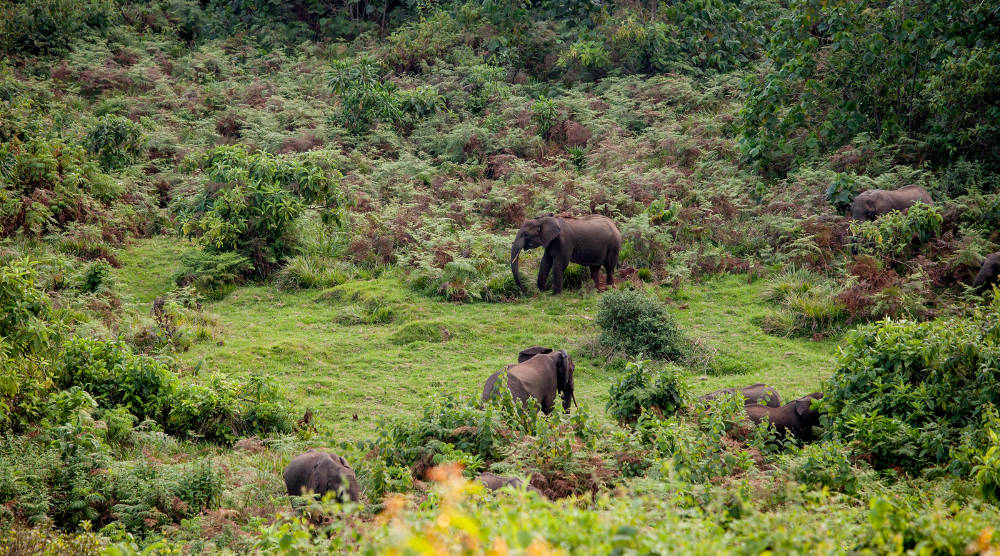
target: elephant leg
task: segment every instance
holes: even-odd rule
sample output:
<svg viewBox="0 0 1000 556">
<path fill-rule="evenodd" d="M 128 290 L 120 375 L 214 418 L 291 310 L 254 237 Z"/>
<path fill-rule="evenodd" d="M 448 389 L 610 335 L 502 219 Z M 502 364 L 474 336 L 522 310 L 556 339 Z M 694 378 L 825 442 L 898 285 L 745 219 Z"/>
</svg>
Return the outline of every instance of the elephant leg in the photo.
<svg viewBox="0 0 1000 556">
<path fill-rule="evenodd" d="M 600 290 L 600 282 L 599 284 L 600 276 L 600 268 L 601 270 L 600 264 L 596 266 L 590 266 L 591 276 L 593 281 L 596 289 Z"/>
<path fill-rule="evenodd" d="M 552 258 L 550 254 L 546 253 L 543 256 L 540 263 L 537 284 L 539 291 L 545 291 L 549 272 L 552 265 Z"/>
<path fill-rule="evenodd" d="M 618 259 L 618 255 L 617 251 L 616 251 L 609 254 L 608 258 L 604 264 L 607 278 L 606 283 L 606 287 L 611 287 L 614 283 L 614 271 L 617 265 Z"/>
<path fill-rule="evenodd" d="M 568 265 L 568 261 L 564 263 L 563 261 L 556 261 L 552 268 L 553 274 L 553 294 L 558 294 L 562 292 L 563 282 L 563 274 Z"/>
</svg>

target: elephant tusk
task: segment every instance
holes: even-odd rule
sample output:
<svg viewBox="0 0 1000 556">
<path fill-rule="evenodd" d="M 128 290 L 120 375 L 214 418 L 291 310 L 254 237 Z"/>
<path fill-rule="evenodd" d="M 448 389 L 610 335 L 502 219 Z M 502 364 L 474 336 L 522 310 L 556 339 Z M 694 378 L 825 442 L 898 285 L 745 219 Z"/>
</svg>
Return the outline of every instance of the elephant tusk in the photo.
<svg viewBox="0 0 1000 556">
<path fill-rule="evenodd" d="M 517 262 L 519 258 L 521 252 L 519 251 L 514 257 L 511 261 L 510 264 L 513 264 Z"/>
<path fill-rule="evenodd" d="M 578 409 L 579 409 L 579 407 L 575 397 L 575 393 L 571 395 L 574 406 Z"/>
</svg>

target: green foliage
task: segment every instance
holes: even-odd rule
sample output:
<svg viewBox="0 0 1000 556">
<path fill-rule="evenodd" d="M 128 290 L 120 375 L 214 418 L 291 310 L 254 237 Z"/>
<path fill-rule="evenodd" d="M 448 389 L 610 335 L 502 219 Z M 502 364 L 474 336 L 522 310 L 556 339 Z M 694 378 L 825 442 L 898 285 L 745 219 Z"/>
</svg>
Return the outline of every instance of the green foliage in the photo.
<svg viewBox="0 0 1000 556">
<path fill-rule="evenodd" d="M 685 342 L 674 318 L 660 301 L 638 290 L 625 289 L 608 291 L 600 297 L 599 310 L 595 322 L 601 330 L 600 343 L 607 349 L 628 354 L 637 354 L 659 359 L 675 360 L 685 352 Z"/>
<path fill-rule="evenodd" d="M 340 122 L 356 134 L 365 133 L 377 120 L 395 124 L 401 118 L 402 112 L 395 85 L 385 80 L 383 68 L 372 58 L 360 58 L 356 60 L 349 59 L 336 61 L 329 76 L 329 83 L 334 92 L 341 97 Z M 425 96 L 422 91 L 421 95 L 407 94 L 405 98 L 411 107 L 417 107 L 425 103 L 417 99 Z"/>
<path fill-rule="evenodd" d="M 972 468 L 973 475 L 982 495 L 988 500 L 995 502 L 1000 501 L 1000 437 L 994 429 L 986 429 L 989 436 L 989 443 L 984 453 L 978 457 L 976 466 Z"/>
<path fill-rule="evenodd" d="M 656 371 L 647 368 L 649 361 L 637 360 L 628 362 L 624 372 L 610 388 L 606 410 L 608 415 L 622 423 L 633 423 L 643 411 L 650 411 L 666 417 L 673 415 L 683 405 L 687 388 L 677 367 L 670 365 Z"/>
<path fill-rule="evenodd" d="M 849 450 L 846 446 L 833 442 L 807 444 L 795 458 L 791 471 L 796 480 L 804 484 L 852 494 L 857 491 L 858 483 L 856 472 L 852 467 L 848 457 Z"/>
<path fill-rule="evenodd" d="M 1000 370 L 997 366 L 1000 344 L 999 307 L 995 304 L 976 311 L 971 317 L 945 319 L 929 322 L 888 321 L 863 327 L 850 335 L 840 355 L 837 369 L 824 390 L 828 424 L 823 431 L 827 437 L 851 443 L 858 452 L 870 454 L 876 466 L 897 465 L 913 471 L 934 464 L 949 465 L 951 451 L 970 427 L 978 427 L 989 407 L 1000 405 Z"/>
<path fill-rule="evenodd" d="M 142 153 L 144 145 L 142 130 L 138 125 L 125 117 L 109 115 L 101 117 L 94 127 L 88 133 L 85 141 L 88 151 L 97 156 L 103 170 L 113 170 L 135 162 Z"/>
<path fill-rule="evenodd" d="M 837 173 L 825 193 L 826 200 L 839 212 L 844 213 L 849 209 L 855 196 L 860 192 L 857 182 L 845 173 Z"/>
<path fill-rule="evenodd" d="M 22 53 L 53 54 L 65 51 L 73 40 L 103 30 L 118 20 L 118 13 L 115 3 L 111 0 L 14 0 L 0 5 L 0 51 L 10 55 Z"/>
<path fill-rule="evenodd" d="M 974 107 L 997 105 L 1000 27 L 996 23 L 996 6 L 982 4 L 968 9 L 952 0 L 925 0 L 903 7 L 893 4 L 876 5 L 860 0 L 831 4 L 817 0 L 802 0 L 791 3 L 789 13 L 775 25 L 767 55 L 769 62 L 760 77 L 750 77 L 745 85 L 750 93 L 742 113 L 741 149 L 746 160 L 764 174 L 781 175 L 795 162 L 836 149 L 863 132 L 888 143 L 911 137 L 927 145 L 927 153 L 937 160 L 979 160 L 996 168 L 995 155 L 982 139 L 996 132 L 997 121 L 994 109 L 980 110 Z"/>
<path fill-rule="evenodd" d="M 6 165 L 0 164 L 0 235 L 5 236 L 22 233 L 28 236 L 38 236 L 54 230 L 71 221 L 88 221 L 98 216 L 90 213 L 102 203 L 108 203 L 122 195 L 122 187 L 109 176 L 101 172 L 98 166 L 87 157 L 84 149 L 67 144 L 57 139 L 33 138 L 23 144 L 16 140 L 4 146 L 9 150 L 10 163 Z"/>
<path fill-rule="evenodd" d="M 533 120 L 536 126 L 538 134 L 542 137 L 547 137 L 552 128 L 558 123 L 559 110 L 553 100 L 542 95 L 536 102 L 532 104 L 531 109 L 533 113 Z"/>
<path fill-rule="evenodd" d="M 779 312 L 767 314 L 756 320 L 758 324 L 768 334 L 811 337 L 836 332 L 843 324 L 848 315 L 847 309 L 838 297 L 839 289 L 835 284 L 813 273 L 805 271 L 795 271 L 772 279 L 764 296 L 768 301 L 778 304 L 780 308 Z"/>
<path fill-rule="evenodd" d="M 166 432 L 183 436 L 200 437 L 219 442 L 230 442 L 246 434 L 290 431 L 292 426 L 288 411 L 281 402 L 276 387 L 257 377 L 238 383 L 213 376 L 207 386 L 182 380 L 164 364 L 148 356 L 134 354 L 124 343 L 75 338 L 67 343 L 55 366 L 54 374 L 56 383 L 60 388 L 79 387 L 89 393 L 101 408 L 111 409 L 124 407 L 140 421 L 150 419 L 157 422 Z"/>
<path fill-rule="evenodd" d="M 881 257 L 902 257 L 912 245 L 924 244 L 940 232 L 943 219 L 937 207 L 918 202 L 905 212 L 894 211 L 882 216 L 874 221 L 867 222 L 851 221 L 851 232 L 858 239 L 861 250 Z"/>
<path fill-rule="evenodd" d="M 229 252 L 215 253 L 203 251 L 184 254 L 181 259 L 182 267 L 174 276 L 174 282 L 179 286 L 193 286 L 198 291 L 213 299 L 221 299 L 226 295 L 247 276 L 253 267 L 252 262 L 246 257 L 238 253 Z"/>
</svg>

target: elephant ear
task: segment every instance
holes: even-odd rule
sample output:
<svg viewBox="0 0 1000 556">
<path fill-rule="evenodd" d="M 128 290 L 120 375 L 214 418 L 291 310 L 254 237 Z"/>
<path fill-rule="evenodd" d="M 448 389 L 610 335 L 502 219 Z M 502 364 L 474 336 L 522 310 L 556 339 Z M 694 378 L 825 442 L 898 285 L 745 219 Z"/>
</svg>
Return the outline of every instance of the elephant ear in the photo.
<svg viewBox="0 0 1000 556">
<path fill-rule="evenodd" d="M 558 237 L 561 232 L 561 225 L 558 219 L 553 217 L 546 217 L 542 219 L 540 233 L 540 238 L 543 246 L 547 248 L 552 241 Z"/>
<path fill-rule="evenodd" d="M 561 392 L 565 392 L 567 388 L 569 368 L 570 362 L 568 354 L 565 350 L 559 350 L 556 368 L 557 370 L 557 391 Z"/>
<path fill-rule="evenodd" d="M 535 355 L 551 353 L 553 350 L 550 348 L 539 346 L 532 346 L 534 347 L 527 348 L 518 353 L 518 363 L 522 363 L 535 356 Z"/>
</svg>

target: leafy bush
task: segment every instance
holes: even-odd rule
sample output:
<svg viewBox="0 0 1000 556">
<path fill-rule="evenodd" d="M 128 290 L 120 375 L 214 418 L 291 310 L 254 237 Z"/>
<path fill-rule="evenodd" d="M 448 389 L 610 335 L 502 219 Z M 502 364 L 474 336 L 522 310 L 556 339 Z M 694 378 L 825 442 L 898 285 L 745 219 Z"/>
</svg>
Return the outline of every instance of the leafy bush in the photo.
<svg viewBox="0 0 1000 556">
<path fill-rule="evenodd" d="M 177 209 L 183 234 L 197 237 L 207 249 L 218 252 L 236 252 L 250 260 L 256 273 L 261 276 L 269 274 L 295 252 L 297 243 L 293 224 L 309 202 L 319 204 L 325 219 L 337 221 L 343 202 L 339 188 L 340 173 L 323 153 L 277 156 L 262 152 L 249 153 L 243 145 L 217 147 L 193 161 L 204 171 L 207 182 L 201 192 Z"/>
<path fill-rule="evenodd" d="M 75 338 L 67 343 L 55 365 L 54 373 L 56 384 L 61 388 L 79 387 L 89 393 L 101 408 L 112 409 L 125 406 L 139 421 L 150 419 L 160 424 L 166 432 L 183 436 L 203 437 L 211 441 L 230 442 L 246 434 L 291 431 L 292 425 L 288 410 L 280 400 L 277 387 L 258 378 L 236 383 L 214 376 L 207 386 L 183 381 L 164 364 L 148 356 L 136 355 L 121 341 L 104 341 Z"/>
<path fill-rule="evenodd" d="M 96 164 L 88 158 L 84 149 L 67 144 L 57 139 L 34 138 L 24 143 L 15 141 L 8 145 L 10 161 L 8 166 L 0 163 L 0 236 L 8 236 L 19 232 L 29 236 L 40 236 L 73 221 L 86 222 L 98 217 L 100 206 L 118 198 L 123 191 L 121 185 L 102 172 Z"/>
<path fill-rule="evenodd" d="M 90 152 L 96 155 L 103 169 L 110 170 L 120 168 L 134 162 L 143 151 L 143 134 L 141 129 L 138 125 L 123 116 L 103 116 L 89 132 L 85 140 L 85 144 Z"/>
<path fill-rule="evenodd" d="M 217 253 L 201 251 L 187 253 L 181 256 L 182 267 L 174 276 L 175 283 L 180 287 L 193 286 L 199 292 L 213 299 L 220 299 L 224 297 L 237 285 L 243 282 L 246 276 L 253 267 L 252 262 L 246 257 L 238 253 L 227 252 Z"/>
<path fill-rule="evenodd" d="M 808 485 L 828 488 L 832 490 L 853 494 L 857 489 L 857 476 L 848 459 L 848 448 L 835 442 L 824 442 L 806 445 L 801 452 L 794 459 L 792 473 L 797 481 Z"/>
<path fill-rule="evenodd" d="M 384 79 L 385 70 L 373 59 L 364 57 L 354 60 L 339 60 L 335 62 L 329 77 L 329 83 L 334 92 L 341 96 L 341 123 L 357 134 L 366 132 L 375 121 L 384 121 L 394 124 L 402 117 L 401 100 L 396 94 L 396 86 Z M 417 106 L 413 101 L 421 97 L 407 94 L 405 98 L 411 107 Z"/>
<path fill-rule="evenodd" d="M 988 409 L 1000 405 L 1000 335 L 1000 305 L 995 303 L 987 308 L 977 309 L 971 317 L 944 319 L 928 322 L 888 321 L 863 327 L 851 334 L 839 357 L 838 367 L 824 390 L 829 425 L 823 429 L 826 437 L 851 443 L 856 451 L 869 454 L 875 465 L 897 465 L 913 471 L 934 464 L 950 465 L 951 452 L 965 434 L 981 425 Z"/>
<path fill-rule="evenodd" d="M 52 54 L 65 50 L 73 40 L 88 33 L 103 30 L 118 19 L 118 12 L 112 0 L 17 0 L 0 5 L 0 51 L 13 55 L 20 53 Z"/>
<path fill-rule="evenodd" d="M 684 341 L 674 318 L 660 301 L 637 290 L 624 289 L 606 292 L 601 296 L 596 321 L 601 330 L 600 337 L 601 345 L 614 351 L 629 354 L 638 354 L 660 359 L 677 359 L 685 350 Z"/>
<path fill-rule="evenodd" d="M 937 207 L 921 203 L 917 203 L 909 208 L 907 212 L 894 211 L 882 216 L 878 220 L 867 222 L 851 221 L 851 232 L 858 239 L 861 250 L 884 257 L 903 257 L 911 246 L 925 243 L 940 232 L 943 219 Z"/>
<path fill-rule="evenodd" d="M 677 367 L 669 365 L 657 371 L 646 368 L 649 361 L 638 360 L 628 362 L 624 372 L 609 389 L 609 398 L 606 408 L 608 415 L 622 423 L 633 423 L 643 411 L 653 411 L 663 416 L 670 416 L 679 409 L 684 402 L 687 388 Z"/>
</svg>

